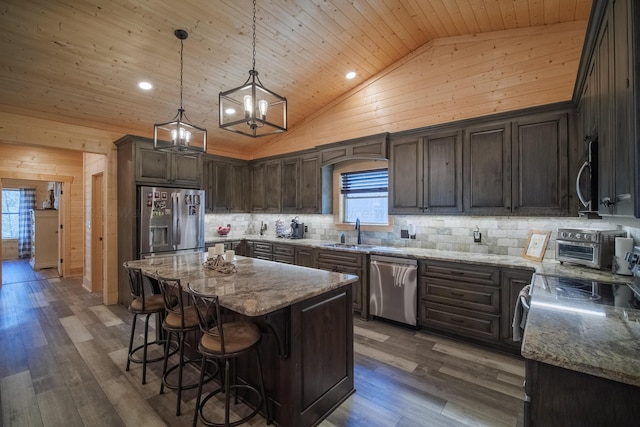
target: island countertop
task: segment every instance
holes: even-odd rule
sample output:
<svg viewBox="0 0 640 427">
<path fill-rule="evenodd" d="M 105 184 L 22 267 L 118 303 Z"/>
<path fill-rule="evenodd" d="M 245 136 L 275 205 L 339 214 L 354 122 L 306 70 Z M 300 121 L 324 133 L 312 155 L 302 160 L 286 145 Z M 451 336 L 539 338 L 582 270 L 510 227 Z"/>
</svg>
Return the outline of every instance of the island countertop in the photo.
<svg viewBox="0 0 640 427">
<path fill-rule="evenodd" d="M 180 279 L 184 287 L 190 286 L 198 292 L 218 295 L 221 306 L 247 316 L 261 316 L 357 281 L 357 276 L 353 275 L 338 273 L 238 256 L 234 262 L 237 268 L 237 272 L 230 274 L 218 272 L 203 265 L 208 257 L 206 253 L 191 253 L 189 254 L 153 257 L 129 262 L 132 267 L 139 268 L 147 275 L 153 277 L 159 276 L 170 278 Z"/>
<path fill-rule="evenodd" d="M 587 305 L 579 301 L 563 299 L 561 304 L 555 296 L 553 287 L 545 283 L 543 276 L 535 275 L 531 292 L 531 308 L 528 315 L 522 346 L 522 356 L 528 359 L 640 387 L 640 310 L 602 305 Z M 619 284 L 618 293 L 632 291 L 624 284 Z"/>
</svg>

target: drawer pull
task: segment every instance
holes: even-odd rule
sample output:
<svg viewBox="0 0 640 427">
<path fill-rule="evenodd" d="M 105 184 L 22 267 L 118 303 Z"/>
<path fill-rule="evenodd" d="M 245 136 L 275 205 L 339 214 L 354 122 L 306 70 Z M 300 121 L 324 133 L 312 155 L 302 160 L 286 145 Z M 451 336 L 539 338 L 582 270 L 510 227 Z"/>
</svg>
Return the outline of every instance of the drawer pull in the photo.
<svg viewBox="0 0 640 427">
<path fill-rule="evenodd" d="M 451 321 L 457 323 L 461 324 L 465 323 L 465 321 L 460 319 L 452 318 L 450 318 Z"/>
<path fill-rule="evenodd" d="M 461 293 L 453 292 L 449 293 L 453 296 L 460 297 L 464 297 L 465 294 Z"/>
<path fill-rule="evenodd" d="M 452 271 L 451 273 L 455 275 L 464 275 L 465 273 L 461 271 Z"/>
</svg>

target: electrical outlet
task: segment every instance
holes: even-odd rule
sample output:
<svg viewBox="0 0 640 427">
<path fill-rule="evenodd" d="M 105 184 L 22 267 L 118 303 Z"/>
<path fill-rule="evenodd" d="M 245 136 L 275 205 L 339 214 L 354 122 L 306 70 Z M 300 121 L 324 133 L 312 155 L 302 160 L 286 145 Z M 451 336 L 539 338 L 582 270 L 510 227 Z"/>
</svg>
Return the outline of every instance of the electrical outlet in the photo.
<svg viewBox="0 0 640 427">
<path fill-rule="evenodd" d="M 475 230 L 473 233 L 474 242 L 478 243 L 481 242 L 481 232 L 479 230 Z"/>
</svg>

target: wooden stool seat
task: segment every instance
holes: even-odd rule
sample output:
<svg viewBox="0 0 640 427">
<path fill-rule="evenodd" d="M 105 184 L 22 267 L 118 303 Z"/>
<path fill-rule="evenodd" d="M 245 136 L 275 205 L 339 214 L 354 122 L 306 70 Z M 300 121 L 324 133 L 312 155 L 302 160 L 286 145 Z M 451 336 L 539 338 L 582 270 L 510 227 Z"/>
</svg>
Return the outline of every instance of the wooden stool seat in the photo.
<svg viewBox="0 0 640 427">
<path fill-rule="evenodd" d="M 267 424 L 271 424 L 270 412 L 266 397 L 260 356 L 258 350 L 258 346 L 261 340 L 261 332 L 256 324 L 246 321 L 238 321 L 225 323 L 222 318 L 219 303 L 217 296 L 200 294 L 190 288 L 193 304 L 197 310 L 202 336 L 198 345 L 198 349 L 203 356 L 200 379 L 193 422 L 193 427 L 200 419 L 206 426 L 235 426 L 245 423 L 259 413 L 263 406 Z M 259 378 L 259 383 L 257 387 L 247 383 L 238 383 L 236 376 L 236 360 L 250 352 L 254 352 Z M 235 392 L 234 404 L 238 404 L 238 393 L 241 389 L 253 395 L 257 401 L 249 415 L 231 421 L 231 390 Z M 221 385 L 203 397 L 202 393 L 204 381 L 205 364 L 208 359 L 214 360 L 219 367 L 224 366 L 224 373 Z M 214 421 L 204 415 L 204 408 L 211 399 L 219 393 L 224 393 L 225 409 L 224 421 Z M 244 398 L 245 404 L 249 402 L 245 393 Z"/>
<path fill-rule="evenodd" d="M 157 339 L 148 343 L 148 336 L 149 320 L 151 315 L 155 314 L 159 316 L 163 315 L 165 309 L 163 297 L 158 294 L 149 294 L 145 288 L 143 275 L 140 269 L 130 267 L 128 263 L 124 263 L 124 267 L 127 269 L 132 299 L 128 309 L 133 314 L 133 318 L 128 349 L 128 355 L 126 367 L 126 371 L 129 371 L 131 362 L 143 364 L 142 384 L 146 384 L 146 373 L 147 363 L 157 362 L 163 360 L 163 356 L 152 358 L 148 358 L 148 346 L 154 344 L 162 344 L 165 342 Z M 145 315 L 145 320 L 143 343 L 134 348 L 133 346 L 138 315 Z M 138 353 L 141 349 L 143 353 L 141 358 Z"/>
</svg>

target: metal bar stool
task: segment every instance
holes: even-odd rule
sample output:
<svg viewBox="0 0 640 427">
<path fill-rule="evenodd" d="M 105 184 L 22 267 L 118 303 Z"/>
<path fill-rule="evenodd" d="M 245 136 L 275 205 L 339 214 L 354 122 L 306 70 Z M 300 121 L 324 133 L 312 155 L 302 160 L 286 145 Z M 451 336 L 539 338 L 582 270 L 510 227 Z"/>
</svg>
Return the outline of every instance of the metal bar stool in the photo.
<svg viewBox="0 0 640 427">
<path fill-rule="evenodd" d="M 162 324 L 163 329 L 167 332 L 163 370 L 160 392 L 161 395 L 166 387 L 177 391 L 176 417 L 180 415 L 181 409 L 182 390 L 192 389 L 198 386 L 198 381 L 188 384 L 183 384 L 183 369 L 185 364 L 194 363 L 197 368 L 202 358 L 185 360 L 184 355 L 185 337 L 188 332 L 197 330 L 199 326 L 198 317 L 194 306 L 185 304 L 185 298 L 189 301 L 188 296 L 184 295 L 180 280 L 167 278 L 156 275 L 155 277 L 158 282 L 163 298 L 166 315 Z M 179 356 L 179 362 L 167 370 L 169 356 L 175 353 L 169 353 L 169 345 L 173 334 L 177 335 L 177 349 Z M 178 371 L 178 378 L 176 383 L 169 382 L 169 375 L 177 369 Z M 213 374 L 205 378 L 206 382 L 213 380 Z"/>
<path fill-rule="evenodd" d="M 140 269 L 131 267 L 127 261 L 123 264 L 128 273 L 130 288 L 133 299 L 128 308 L 129 312 L 133 313 L 133 319 L 128 349 L 128 357 L 125 371 L 129 371 L 131 362 L 143 364 L 142 384 L 146 384 L 146 371 L 147 363 L 157 362 L 163 360 L 163 356 L 149 359 L 147 355 L 148 346 L 152 344 L 162 344 L 163 341 L 157 339 L 148 343 L 148 335 L 149 319 L 152 314 L 163 315 L 165 308 L 163 299 L 160 294 L 147 294 L 144 284 L 143 275 Z M 144 342 L 133 349 L 133 345 L 137 320 L 137 315 L 145 315 Z M 141 359 L 136 353 L 140 350 L 144 351 Z"/>
<path fill-rule="evenodd" d="M 189 287 L 189 291 L 198 315 L 202 336 L 199 343 L 198 349 L 203 356 L 201 372 L 193 423 L 195 427 L 199 418 L 206 426 L 236 426 L 246 422 L 257 414 L 264 403 L 267 424 L 271 424 L 271 419 L 265 393 L 261 361 L 258 348 L 261 338 L 261 332 L 256 324 L 246 321 L 223 323 L 218 297 L 213 295 L 203 295 Z M 235 360 L 252 350 L 255 354 L 259 377 L 259 389 L 249 384 L 237 384 L 235 376 Z M 238 390 L 244 390 L 254 394 L 258 401 L 252 412 L 246 416 L 231 422 L 230 417 L 230 398 L 231 390 L 235 391 L 235 404 L 238 404 Z M 202 398 L 202 393 L 205 363 L 209 359 L 216 361 L 220 367 L 224 363 L 223 384 Z M 220 392 L 225 394 L 225 415 L 224 422 L 215 422 L 205 417 L 204 412 L 204 407 L 210 399 Z"/>
</svg>

